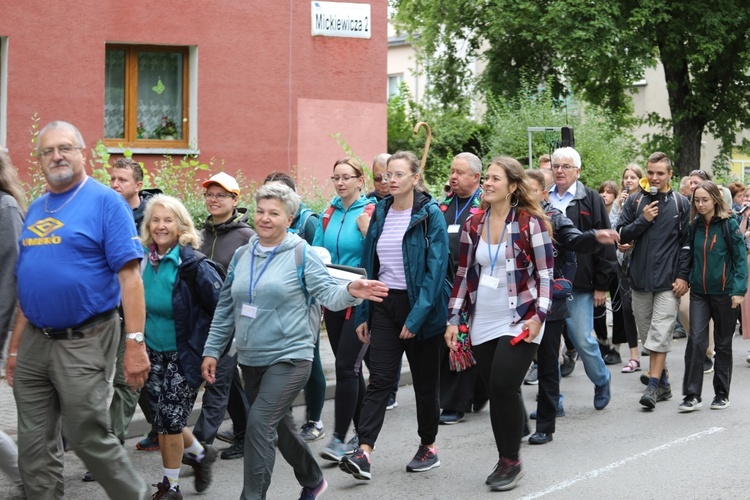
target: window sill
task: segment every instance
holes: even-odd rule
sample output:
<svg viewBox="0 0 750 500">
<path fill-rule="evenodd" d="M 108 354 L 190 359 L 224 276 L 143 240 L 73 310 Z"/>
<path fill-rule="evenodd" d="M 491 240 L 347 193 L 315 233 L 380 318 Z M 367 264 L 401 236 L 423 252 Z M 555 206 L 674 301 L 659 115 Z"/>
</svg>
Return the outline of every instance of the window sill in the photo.
<svg viewBox="0 0 750 500">
<path fill-rule="evenodd" d="M 174 148 L 162 147 L 154 147 L 150 148 L 140 147 L 107 147 L 107 151 L 111 154 L 123 154 L 126 150 L 133 154 L 137 154 L 141 155 L 145 154 L 156 155 L 170 155 L 175 156 L 196 155 L 200 155 L 200 150 L 195 148 L 184 148 L 178 147 Z"/>
</svg>

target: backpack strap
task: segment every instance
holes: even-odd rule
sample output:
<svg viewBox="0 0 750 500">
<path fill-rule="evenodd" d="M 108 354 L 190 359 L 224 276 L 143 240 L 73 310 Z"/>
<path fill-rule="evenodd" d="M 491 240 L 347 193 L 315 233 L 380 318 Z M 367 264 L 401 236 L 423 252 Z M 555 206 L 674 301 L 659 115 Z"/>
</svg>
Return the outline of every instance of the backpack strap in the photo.
<svg viewBox="0 0 750 500">
<path fill-rule="evenodd" d="M 323 231 L 325 232 L 330 221 L 330 219 L 335 210 L 335 209 L 332 205 L 328 207 L 327 207 L 323 214 L 322 223 Z"/>
<path fill-rule="evenodd" d="M 722 231 L 728 250 L 730 257 L 731 262 L 734 263 L 734 251 L 731 238 L 729 227 L 729 218 L 722 219 Z"/>
<path fill-rule="evenodd" d="M 528 257 L 531 258 L 531 250 L 530 221 L 530 215 L 524 210 L 518 211 L 517 221 L 519 225 L 519 229 L 522 236 L 521 241 L 522 248 L 525 252 Z"/>
<path fill-rule="evenodd" d="M 307 242 L 303 240 L 296 245 L 294 250 L 295 254 L 295 262 L 297 269 L 297 276 L 303 291 L 305 298 L 309 305 L 310 301 L 310 297 L 307 291 L 305 279 L 304 275 L 306 263 Z"/>
</svg>

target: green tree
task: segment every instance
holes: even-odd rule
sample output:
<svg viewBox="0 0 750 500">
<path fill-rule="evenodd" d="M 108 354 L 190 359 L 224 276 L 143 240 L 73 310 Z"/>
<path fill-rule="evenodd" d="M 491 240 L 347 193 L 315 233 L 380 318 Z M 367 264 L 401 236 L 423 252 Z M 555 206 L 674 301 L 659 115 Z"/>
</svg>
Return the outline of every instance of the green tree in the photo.
<svg viewBox="0 0 750 500">
<path fill-rule="evenodd" d="M 425 168 L 425 179 L 433 193 L 439 193 L 448 177 L 453 157 L 462 152 L 471 152 L 483 157 L 482 141 L 483 127 L 469 117 L 462 107 L 444 107 L 436 104 L 418 105 L 413 101 L 407 87 L 402 85 L 400 94 L 391 98 L 388 104 L 388 151 L 392 153 L 401 150 L 409 150 L 421 157 L 424 148 L 426 136 L 423 130 L 414 136 L 414 126 L 421 121 L 428 123 L 432 131 L 432 137 Z"/>
<path fill-rule="evenodd" d="M 559 127 L 567 124 L 573 127 L 577 149 L 582 158 L 581 182 L 596 190 L 604 180 L 618 180 L 625 165 L 634 160 L 637 153 L 634 140 L 626 128 L 621 127 L 611 115 L 594 105 L 581 105 L 573 109 L 567 109 L 554 99 L 549 86 L 539 91 L 523 83 L 520 90 L 514 97 L 488 97 L 488 109 L 485 120 L 488 133 L 484 140 L 485 158 L 488 162 L 492 157 L 500 155 L 512 156 L 526 166 L 529 162 L 529 149 L 527 127 Z M 560 137 L 560 132 L 532 133 L 532 166 L 540 155 L 551 153 Z"/>
<path fill-rule="evenodd" d="M 631 112 L 631 100 L 627 91 L 631 83 L 641 78 L 645 68 L 662 62 L 666 78 L 670 113 L 667 132 L 653 136 L 661 149 L 672 151 L 680 175 L 699 166 L 701 137 L 706 130 L 722 141 L 722 155 L 730 154 L 737 131 L 750 125 L 750 74 L 750 51 L 747 40 L 750 33 L 750 1 L 732 0 L 708 4 L 697 0 L 479 0 L 391 0 L 396 12 L 396 26 L 410 33 L 419 33 L 413 40 L 424 59 L 434 95 L 447 104 L 475 89 L 466 69 L 468 62 L 482 56 L 488 67 L 478 82 L 479 88 L 503 96 L 515 96 L 524 73 L 538 82 L 548 80 L 555 95 L 564 95 L 567 89 L 589 102 L 604 107 L 618 123 Z M 663 120 L 667 118 L 651 116 L 650 120 Z"/>
</svg>

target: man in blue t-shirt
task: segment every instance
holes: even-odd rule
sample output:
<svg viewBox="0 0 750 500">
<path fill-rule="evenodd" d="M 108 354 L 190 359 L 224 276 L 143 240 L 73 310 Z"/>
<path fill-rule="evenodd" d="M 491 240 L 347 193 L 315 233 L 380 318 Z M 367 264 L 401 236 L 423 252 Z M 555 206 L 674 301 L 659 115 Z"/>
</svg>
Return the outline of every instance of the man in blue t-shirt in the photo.
<svg viewBox="0 0 750 500">
<path fill-rule="evenodd" d="M 123 447 L 111 431 L 107 410 L 120 334 L 120 321 L 116 309 L 121 297 L 127 337 L 123 365 L 126 380 L 133 390 L 143 387 L 149 370 L 143 335 L 145 304 L 139 265 L 142 253 L 129 208 L 119 194 L 89 178 L 85 171 L 85 146 L 79 130 L 67 122 L 51 122 L 38 135 L 37 155 L 50 191 L 31 204 L 19 242 L 19 255 L 16 267 L 19 309 L 9 348 L 9 362 L 6 368 L 7 381 L 13 386 L 18 412 L 19 469 L 28 498 L 62 497 L 64 493 L 61 428 L 69 444 L 113 499 L 148 499 L 148 485 L 134 470 Z"/>
</svg>

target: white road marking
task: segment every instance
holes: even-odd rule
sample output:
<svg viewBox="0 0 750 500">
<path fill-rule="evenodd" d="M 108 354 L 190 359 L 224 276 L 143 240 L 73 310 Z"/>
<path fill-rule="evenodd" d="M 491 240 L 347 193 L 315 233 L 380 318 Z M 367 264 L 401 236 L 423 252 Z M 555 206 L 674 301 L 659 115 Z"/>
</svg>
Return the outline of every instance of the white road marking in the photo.
<svg viewBox="0 0 750 500">
<path fill-rule="evenodd" d="M 598 469 L 582 473 L 572 479 L 556 484 L 545 490 L 521 497 L 521 500 L 529 500 L 539 498 L 547 495 L 567 488 L 578 482 L 595 478 L 605 473 L 627 464 L 628 463 L 658 452 L 668 449 L 674 446 L 683 444 L 727 429 L 720 427 L 713 427 L 704 431 L 686 436 L 643 452 L 636 454 Z"/>
</svg>

